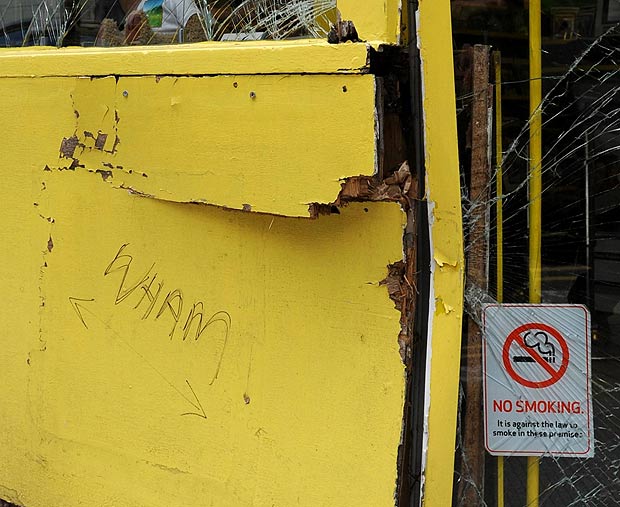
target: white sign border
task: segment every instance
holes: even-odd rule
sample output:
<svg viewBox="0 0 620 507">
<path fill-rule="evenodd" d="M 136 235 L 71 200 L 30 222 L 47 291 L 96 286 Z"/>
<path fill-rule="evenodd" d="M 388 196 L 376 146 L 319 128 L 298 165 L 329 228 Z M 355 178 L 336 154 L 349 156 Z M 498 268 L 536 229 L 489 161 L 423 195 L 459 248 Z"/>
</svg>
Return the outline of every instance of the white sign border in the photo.
<svg viewBox="0 0 620 507">
<path fill-rule="evenodd" d="M 517 303 L 491 303 L 483 305 L 482 318 L 482 334 L 483 339 L 482 348 L 482 375 L 483 379 L 484 445 L 487 452 L 493 456 L 520 456 L 582 458 L 589 458 L 594 456 L 594 433 L 592 399 L 591 339 L 591 325 L 589 309 L 585 305 L 577 304 L 539 304 Z M 514 307 L 525 308 L 581 308 L 585 315 L 585 342 L 587 398 L 586 402 L 587 410 L 587 440 L 588 446 L 585 452 L 578 453 L 571 451 L 528 451 L 494 450 L 489 449 L 488 434 L 487 410 L 488 404 L 487 397 L 488 393 L 486 369 L 487 358 L 486 319 L 486 310 L 493 307 L 508 308 Z"/>
</svg>

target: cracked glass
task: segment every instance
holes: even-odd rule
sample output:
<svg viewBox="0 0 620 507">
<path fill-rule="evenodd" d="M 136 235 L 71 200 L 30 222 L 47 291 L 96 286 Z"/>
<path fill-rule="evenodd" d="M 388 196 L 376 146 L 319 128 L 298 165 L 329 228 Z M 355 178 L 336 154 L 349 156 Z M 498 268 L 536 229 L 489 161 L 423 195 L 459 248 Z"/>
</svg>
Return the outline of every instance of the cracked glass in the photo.
<svg viewBox="0 0 620 507">
<path fill-rule="evenodd" d="M 136 45 L 172 44 L 211 41 L 278 40 L 293 38 L 326 38 L 331 23 L 335 21 L 335 0 L 0 0 L 0 47 L 41 46 L 89 46 L 112 47 Z"/>
<path fill-rule="evenodd" d="M 519 456 L 519 443 L 511 440 L 507 405 L 485 409 L 484 383 L 499 385 L 510 370 L 519 378 L 527 377 L 528 368 L 540 370 L 528 380 L 555 383 L 546 387 L 551 399 L 571 401 L 579 405 L 533 405 L 537 385 L 522 385 L 512 390 L 514 400 L 530 401 L 529 410 L 511 408 L 515 421 L 533 434 L 545 431 L 548 443 L 540 459 L 539 503 L 545 506 L 617 506 L 620 495 L 620 454 L 618 434 L 620 429 L 620 3 L 616 0 L 541 0 L 542 52 L 542 129 L 536 133 L 542 135 L 541 303 L 547 306 L 583 305 L 591 329 L 567 316 L 557 321 L 557 329 L 567 324 L 571 359 L 562 357 L 561 343 L 541 329 L 521 332 L 525 345 L 507 344 L 505 360 L 490 349 L 494 334 L 484 316 L 489 307 L 529 303 L 529 225 L 532 220 L 530 132 L 528 23 L 529 5 L 527 0 L 452 0 L 452 7 L 464 221 L 467 232 L 466 258 L 469 266 L 479 263 L 482 277 L 467 277 L 466 306 L 469 321 L 464 338 L 454 484 L 454 505 L 525 506 L 528 477 L 527 458 Z M 488 437 L 493 430 L 484 413 L 501 411 L 503 444 L 509 450 L 500 458 L 490 455 Z M 475 102 L 485 93 L 488 127 L 477 133 L 473 123 Z M 524 320 L 505 312 L 494 324 L 505 328 L 502 337 L 509 336 Z M 489 46 L 486 71 L 474 67 L 472 56 L 476 44 Z M 474 176 L 473 155 L 481 141 L 487 149 L 486 169 Z M 547 428 L 540 425 L 575 424 L 580 437 L 565 437 L 568 429 Z M 556 452 L 578 448 L 580 442 L 593 448 L 577 457 Z M 484 87 L 476 89 L 472 82 L 476 72 L 484 72 Z M 494 354 L 502 375 L 483 362 Z M 564 384 L 575 360 L 576 383 Z M 516 353 L 530 346 L 539 348 L 533 353 Z M 564 358 L 568 368 L 562 376 Z"/>
</svg>

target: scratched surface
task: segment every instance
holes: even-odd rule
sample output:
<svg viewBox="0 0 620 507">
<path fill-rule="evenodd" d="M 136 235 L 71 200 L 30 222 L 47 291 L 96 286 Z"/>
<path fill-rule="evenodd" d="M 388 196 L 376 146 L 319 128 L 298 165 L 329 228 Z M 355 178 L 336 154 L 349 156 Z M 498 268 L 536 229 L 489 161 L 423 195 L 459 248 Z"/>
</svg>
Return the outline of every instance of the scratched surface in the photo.
<svg viewBox="0 0 620 507">
<path fill-rule="evenodd" d="M 60 171 L 12 161 L 22 170 L 6 171 L 2 234 L 3 248 L 0 275 L 3 281 L 2 383 L 0 387 L 0 496 L 25 506 L 74 505 L 152 506 L 163 505 L 269 506 L 274 505 L 392 505 L 403 401 L 403 369 L 398 350 L 399 316 L 380 281 L 387 275 L 387 264 L 401 259 L 403 216 L 398 205 L 385 203 L 351 204 L 338 215 L 322 216 L 317 220 L 278 217 L 142 197 L 110 186 L 103 178 L 82 168 Z"/>
<path fill-rule="evenodd" d="M 404 371 L 399 352 L 400 315 L 380 281 L 388 275 L 387 265 L 402 259 L 403 212 L 396 203 L 353 204 L 332 215 L 308 219 L 308 203 L 335 201 L 343 177 L 375 172 L 374 78 L 369 75 L 320 74 L 311 76 L 268 75 L 189 78 L 159 77 L 22 77 L 0 78 L 4 113 L 15 121 L 3 136 L 0 270 L 3 332 L 0 336 L 0 498 L 28 507 L 71 506 L 186 506 L 393 505 L 403 406 Z"/>
</svg>

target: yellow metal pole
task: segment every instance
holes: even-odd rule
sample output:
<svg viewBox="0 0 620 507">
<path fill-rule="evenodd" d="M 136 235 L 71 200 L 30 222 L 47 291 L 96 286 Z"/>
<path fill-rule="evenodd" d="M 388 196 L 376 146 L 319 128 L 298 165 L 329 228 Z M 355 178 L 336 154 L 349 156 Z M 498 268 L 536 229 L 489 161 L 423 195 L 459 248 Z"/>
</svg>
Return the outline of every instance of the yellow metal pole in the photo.
<svg viewBox="0 0 620 507">
<path fill-rule="evenodd" d="M 539 507 L 539 458 L 530 456 L 527 459 L 527 507 Z"/>
<path fill-rule="evenodd" d="M 529 132 L 530 136 L 529 201 L 529 298 L 531 303 L 541 303 L 541 213 L 542 173 L 541 169 L 542 155 L 542 120 L 540 107 L 542 99 L 541 31 L 541 0 L 529 0 L 529 21 L 530 103 L 530 125 Z M 527 507 L 539 507 L 539 461 L 537 457 L 528 457 L 527 472 Z"/>
<path fill-rule="evenodd" d="M 497 459 L 497 507 L 504 507 L 504 457 L 500 455 Z"/>
<path fill-rule="evenodd" d="M 496 215 L 497 245 L 496 252 L 497 256 L 496 265 L 496 277 L 497 281 L 496 298 L 500 304 L 503 300 L 503 197 L 503 173 L 502 169 L 503 159 L 502 126 L 501 63 L 501 53 L 497 50 L 493 55 L 494 60 L 495 80 L 496 142 Z M 504 458 L 500 455 L 497 459 L 497 507 L 504 507 Z"/>
<path fill-rule="evenodd" d="M 529 210 L 529 298 L 531 303 L 540 303 L 541 299 L 541 204 L 542 182 L 541 166 L 542 154 L 542 140 L 541 136 L 542 120 L 540 105 L 542 100 L 541 59 L 541 23 L 540 0 L 530 0 L 530 104 L 530 126 L 529 131 L 530 137 Z"/>
</svg>

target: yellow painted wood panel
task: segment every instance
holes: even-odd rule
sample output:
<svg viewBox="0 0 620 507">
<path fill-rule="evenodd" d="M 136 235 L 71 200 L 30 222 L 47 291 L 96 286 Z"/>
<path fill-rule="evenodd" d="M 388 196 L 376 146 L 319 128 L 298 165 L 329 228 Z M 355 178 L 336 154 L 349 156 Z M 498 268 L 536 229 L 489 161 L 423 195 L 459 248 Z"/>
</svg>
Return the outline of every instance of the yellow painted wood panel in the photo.
<svg viewBox="0 0 620 507">
<path fill-rule="evenodd" d="M 7 142 L 14 156 L 39 169 L 77 169 L 101 172 L 109 185 L 177 202 L 197 202 L 290 216 L 308 216 L 311 202 L 330 203 L 337 198 L 343 178 L 360 175 L 371 175 L 375 172 L 377 152 L 375 105 L 375 78 L 370 75 L 258 75 L 252 76 L 176 77 L 30 78 L 0 79 L 0 93 L 9 98 L 4 105 L 5 115 L 12 118 L 28 118 L 26 130 L 10 129 Z"/>
<path fill-rule="evenodd" d="M 329 44 L 324 40 L 297 40 L 284 41 L 206 42 L 182 45 L 108 48 L 46 48 L 36 47 L 1 49 L 0 54 L 0 76 L 11 77 L 48 76 L 164 75 L 277 74 L 290 73 L 316 74 L 321 73 L 337 73 L 342 74 L 367 72 L 369 68 L 368 56 L 369 48 L 365 43 Z"/>
<path fill-rule="evenodd" d="M 425 160 L 427 176 L 427 199 L 429 199 L 432 248 L 432 291 L 431 298 L 429 354 L 427 365 L 427 432 L 425 466 L 424 503 L 425 507 L 443 507 L 452 503 L 452 477 L 458 401 L 458 389 L 463 308 L 464 261 L 460 187 L 456 125 L 456 112 L 451 39 L 445 35 L 451 33 L 450 4 L 448 0 L 419 0 L 418 33 L 423 72 L 423 94 L 425 145 Z"/>
<path fill-rule="evenodd" d="M 375 43 L 401 44 L 401 28 L 402 8 L 403 0 L 374 0 L 370 1 L 348 0 L 337 0 L 337 6 L 341 13 L 342 19 L 353 21 L 361 39 L 367 41 L 372 41 Z"/>
<path fill-rule="evenodd" d="M 115 188 L 87 170 L 48 171 L 10 153 L 3 163 L 2 238 L 0 273 L 3 283 L 2 345 L 3 382 L 0 386 L 0 497 L 31 507 L 57 505 L 163 506 L 392 505 L 403 407 L 404 369 L 398 352 L 399 314 L 380 282 L 387 274 L 387 264 L 401 259 L 404 213 L 393 203 L 358 203 L 316 220 L 280 217 L 144 198 Z M 37 133 L 20 129 L 37 154 Z M 201 309 L 203 331 L 197 333 Z"/>
</svg>

